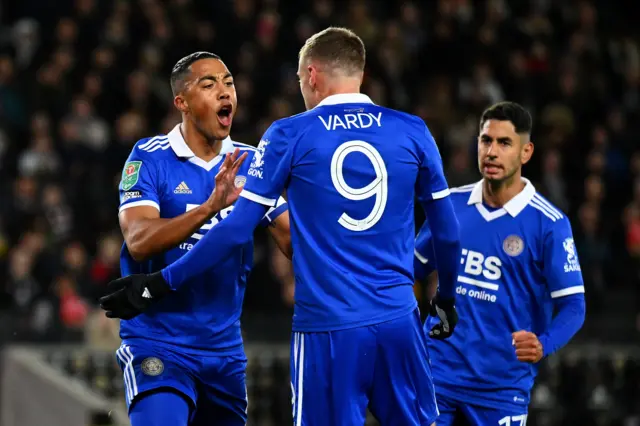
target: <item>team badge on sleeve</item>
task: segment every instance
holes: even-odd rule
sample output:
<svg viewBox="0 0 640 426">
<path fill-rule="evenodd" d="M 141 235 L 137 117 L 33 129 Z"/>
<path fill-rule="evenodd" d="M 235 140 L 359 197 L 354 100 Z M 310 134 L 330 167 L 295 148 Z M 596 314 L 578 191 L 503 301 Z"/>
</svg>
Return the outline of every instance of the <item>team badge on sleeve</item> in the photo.
<svg viewBox="0 0 640 426">
<path fill-rule="evenodd" d="M 261 179 L 263 178 L 263 172 L 262 168 L 264 164 L 264 157 L 266 148 L 270 142 L 265 139 L 261 140 L 254 153 L 253 157 L 248 174 L 251 176 Z"/>
<path fill-rule="evenodd" d="M 503 249 L 507 255 L 515 257 L 521 254 L 524 249 L 524 241 L 519 236 L 515 235 L 510 235 L 504 240 L 503 245 Z"/>
<path fill-rule="evenodd" d="M 151 357 L 143 360 L 141 367 L 142 371 L 145 375 L 152 376 L 157 376 L 163 373 L 164 369 L 164 366 L 161 360 L 155 357 Z"/>
<path fill-rule="evenodd" d="M 126 163 L 123 170 L 121 182 L 122 190 L 127 191 L 133 187 L 137 183 L 139 179 L 140 169 L 142 165 L 142 161 L 132 161 Z"/>
<path fill-rule="evenodd" d="M 573 238 L 566 238 L 563 242 L 563 247 L 567 255 L 566 262 L 564 266 L 564 272 L 578 272 L 582 270 L 579 263 Z"/>
</svg>

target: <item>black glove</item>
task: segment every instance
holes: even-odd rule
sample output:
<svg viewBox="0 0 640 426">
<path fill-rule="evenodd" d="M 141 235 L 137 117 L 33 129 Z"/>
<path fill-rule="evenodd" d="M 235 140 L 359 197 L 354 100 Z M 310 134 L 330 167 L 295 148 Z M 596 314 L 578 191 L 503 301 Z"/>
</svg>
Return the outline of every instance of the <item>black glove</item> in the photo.
<svg viewBox="0 0 640 426">
<path fill-rule="evenodd" d="M 99 299 L 100 307 L 106 311 L 107 318 L 119 318 L 127 320 L 133 318 L 143 312 L 170 292 L 171 288 L 165 280 L 160 272 L 149 274 L 140 274 L 132 275 L 112 281 L 108 286 L 110 292 L 111 293 Z"/>
<path fill-rule="evenodd" d="M 440 323 L 436 324 L 429 332 L 429 336 L 441 340 L 445 339 L 451 336 L 458 321 L 458 316 L 454 304 L 455 300 L 454 298 L 448 299 L 441 298 L 438 293 L 431 303 L 430 312 L 431 316 L 440 318 Z"/>
</svg>

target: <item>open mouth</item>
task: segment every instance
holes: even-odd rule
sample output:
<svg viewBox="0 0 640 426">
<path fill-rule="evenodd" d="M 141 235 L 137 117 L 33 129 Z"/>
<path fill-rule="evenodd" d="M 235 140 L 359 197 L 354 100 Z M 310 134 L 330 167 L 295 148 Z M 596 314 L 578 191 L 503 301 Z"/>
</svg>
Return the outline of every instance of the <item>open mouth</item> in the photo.
<svg viewBox="0 0 640 426">
<path fill-rule="evenodd" d="M 230 105 L 226 105 L 222 107 L 221 108 L 217 113 L 218 120 L 222 126 L 227 127 L 231 126 L 232 118 L 232 106 Z"/>
</svg>

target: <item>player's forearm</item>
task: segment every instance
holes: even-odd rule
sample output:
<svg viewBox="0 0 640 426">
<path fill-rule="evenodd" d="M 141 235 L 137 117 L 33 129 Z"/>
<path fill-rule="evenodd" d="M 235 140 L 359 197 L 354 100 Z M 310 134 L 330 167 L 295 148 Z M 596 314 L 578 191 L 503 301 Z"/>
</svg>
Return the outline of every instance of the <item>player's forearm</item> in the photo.
<svg viewBox="0 0 640 426">
<path fill-rule="evenodd" d="M 460 253 L 460 247 L 459 224 L 449 196 L 441 199 L 436 200 L 426 203 L 423 207 L 428 218 L 429 222 L 429 227 L 431 231 L 436 264 L 438 269 L 439 279 L 439 291 L 441 296 L 445 298 L 453 298 L 455 295 L 455 285 L 457 278 L 458 264 Z"/>
<path fill-rule="evenodd" d="M 137 261 L 142 261 L 147 259 L 156 254 L 164 252 L 180 244 L 188 238 L 214 216 L 218 212 L 205 205 L 202 205 L 179 216 L 170 219 L 160 218 L 143 218 L 137 219 L 128 225 L 125 238 L 128 250 L 132 257 Z"/>
<path fill-rule="evenodd" d="M 270 224 L 268 228 L 271 236 L 282 253 L 290 260 L 292 259 L 293 251 L 290 232 L 290 225 L 288 212 L 285 212 Z"/>
<path fill-rule="evenodd" d="M 575 294 L 554 299 L 554 307 L 557 311 L 547 331 L 539 337 L 540 342 L 542 345 L 545 357 L 555 352 L 567 344 L 571 339 L 580 329 L 584 322 L 586 311 L 584 294 Z"/>
<path fill-rule="evenodd" d="M 228 257 L 231 253 L 251 240 L 255 227 L 259 224 L 267 209 L 267 207 L 240 197 L 231 214 L 210 230 L 189 252 L 172 264 L 162 270 L 162 275 L 173 290 L 177 290 L 187 282 Z"/>
</svg>

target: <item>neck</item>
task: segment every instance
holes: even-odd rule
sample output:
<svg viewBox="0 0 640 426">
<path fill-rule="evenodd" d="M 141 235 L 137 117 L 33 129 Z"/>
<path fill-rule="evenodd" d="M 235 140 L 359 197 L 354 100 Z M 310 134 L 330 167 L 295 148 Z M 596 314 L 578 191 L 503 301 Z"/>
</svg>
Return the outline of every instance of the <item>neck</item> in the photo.
<svg viewBox="0 0 640 426">
<path fill-rule="evenodd" d="M 180 131 L 185 142 L 194 154 L 195 156 L 207 161 L 209 161 L 219 155 L 222 145 L 222 140 L 209 139 L 201 132 L 189 121 L 184 119 L 180 125 Z"/>
<path fill-rule="evenodd" d="M 361 83 L 361 78 L 343 78 L 340 82 L 336 81 L 335 83 L 328 86 L 322 90 L 318 90 L 319 98 L 319 102 L 330 96 L 334 95 L 343 94 L 349 94 L 360 93 Z"/>
<path fill-rule="evenodd" d="M 498 208 L 502 207 L 522 191 L 527 183 L 522 181 L 520 173 L 517 173 L 510 178 L 503 181 L 495 182 L 483 180 L 483 202 L 484 202 L 491 207 Z"/>
</svg>

